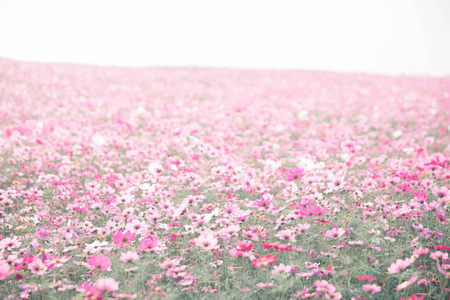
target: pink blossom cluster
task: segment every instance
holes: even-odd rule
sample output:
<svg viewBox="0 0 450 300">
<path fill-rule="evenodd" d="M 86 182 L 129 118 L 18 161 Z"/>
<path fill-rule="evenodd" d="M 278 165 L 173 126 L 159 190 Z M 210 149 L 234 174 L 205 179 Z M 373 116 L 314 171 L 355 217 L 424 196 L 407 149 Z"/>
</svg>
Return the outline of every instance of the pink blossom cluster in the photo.
<svg viewBox="0 0 450 300">
<path fill-rule="evenodd" d="M 272 71 L 193 68 L 124 68 L 21 62 L 0 58 L 0 293 L 7 299 L 51 298 L 95 299 L 204 298 L 277 298 L 366 299 L 376 298 L 441 299 L 449 295 L 450 261 L 449 205 L 450 201 L 450 78 L 401 77 L 305 71 Z"/>
</svg>

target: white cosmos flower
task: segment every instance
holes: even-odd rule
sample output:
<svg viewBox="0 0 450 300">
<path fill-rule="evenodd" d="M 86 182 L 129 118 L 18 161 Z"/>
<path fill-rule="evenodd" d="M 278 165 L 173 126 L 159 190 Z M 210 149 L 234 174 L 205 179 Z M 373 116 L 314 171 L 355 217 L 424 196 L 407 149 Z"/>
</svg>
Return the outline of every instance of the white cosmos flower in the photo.
<svg viewBox="0 0 450 300">
<path fill-rule="evenodd" d="M 103 247 L 109 245 L 109 243 L 104 241 L 105 242 L 101 242 L 97 240 L 94 241 L 94 242 L 90 244 L 86 244 L 87 247 L 97 248 L 98 247 Z"/>
<path fill-rule="evenodd" d="M 285 127 L 283 124 L 278 124 L 275 129 L 278 133 L 279 132 L 284 131 Z"/>
<path fill-rule="evenodd" d="M 99 146 L 105 145 L 106 141 L 105 137 L 104 137 L 100 135 L 97 134 L 92 137 L 92 139 L 93 143 Z"/>
<path fill-rule="evenodd" d="M 400 130 L 395 131 L 393 133 L 393 137 L 396 138 L 398 138 L 404 133 Z"/>
<path fill-rule="evenodd" d="M 348 162 L 350 159 L 350 155 L 347 153 L 342 154 L 340 156 L 341 160 L 345 161 L 343 162 Z"/>
<path fill-rule="evenodd" d="M 308 111 L 304 110 L 300 110 L 302 111 L 298 112 L 297 117 L 300 121 L 304 121 L 308 119 Z"/>
<path fill-rule="evenodd" d="M 152 162 L 148 167 L 148 169 L 151 173 L 156 174 L 157 172 L 157 170 L 164 170 L 161 164 L 157 162 Z"/>
<path fill-rule="evenodd" d="M 404 152 L 407 154 L 411 154 L 414 153 L 415 149 L 412 147 L 408 147 L 410 148 L 404 148 L 403 151 Z"/>
</svg>

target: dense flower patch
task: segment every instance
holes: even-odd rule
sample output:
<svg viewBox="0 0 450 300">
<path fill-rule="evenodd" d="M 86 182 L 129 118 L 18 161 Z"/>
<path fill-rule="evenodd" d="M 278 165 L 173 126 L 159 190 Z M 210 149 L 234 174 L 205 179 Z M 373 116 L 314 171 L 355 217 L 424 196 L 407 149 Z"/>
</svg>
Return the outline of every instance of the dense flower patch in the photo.
<svg viewBox="0 0 450 300">
<path fill-rule="evenodd" d="M 185 68 L 125 68 L 29 63 L 0 59 L 0 295 L 6 299 L 140 299 L 165 297 L 171 299 L 264 299 L 445 299 L 450 293 L 449 167 L 450 161 L 450 79 L 402 77 L 291 71 L 257 71 Z"/>
</svg>

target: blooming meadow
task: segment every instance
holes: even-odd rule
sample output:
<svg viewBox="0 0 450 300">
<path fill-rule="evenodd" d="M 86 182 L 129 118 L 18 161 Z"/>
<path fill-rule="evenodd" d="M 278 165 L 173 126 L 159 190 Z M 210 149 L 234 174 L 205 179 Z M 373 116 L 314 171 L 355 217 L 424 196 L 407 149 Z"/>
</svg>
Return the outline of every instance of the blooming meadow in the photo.
<svg viewBox="0 0 450 300">
<path fill-rule="evenodd" d="M 0 294 L 2 299 L 306 299 L 447 299 L 450 294 L 450 233 L 448 216 L 450 197 L 450 78 L 396 77 L 304 71 L 268 71 L 190 68 L 128 68 L 34 63 L 0 59 Z"/>
</svg>

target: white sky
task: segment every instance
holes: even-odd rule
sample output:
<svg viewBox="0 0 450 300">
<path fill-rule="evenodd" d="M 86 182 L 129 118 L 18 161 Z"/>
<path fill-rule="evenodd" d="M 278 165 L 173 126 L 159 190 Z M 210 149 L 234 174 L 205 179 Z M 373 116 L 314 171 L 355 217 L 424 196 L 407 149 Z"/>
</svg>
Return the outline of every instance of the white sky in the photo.
<svg viewBox="0 0 450 300">
<path fill-rule="evenodd" d="M 149 66 L 193 66 L 272 69 L 301 69 L 405 75 L 450 76 L 450 0 L 326 0 L 294 1 L 276 0 L 272 1 L 236 0 L 217 1 L 211 0 L 165 0 L 151 1 L 123 0 L 79 0 L 75 1 L 55 0 L 0 0 L 0 57 L 30 61 L 61 62 L 108 65 Z"/>
</svg>

